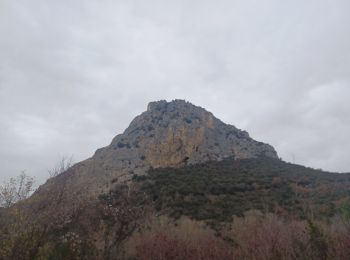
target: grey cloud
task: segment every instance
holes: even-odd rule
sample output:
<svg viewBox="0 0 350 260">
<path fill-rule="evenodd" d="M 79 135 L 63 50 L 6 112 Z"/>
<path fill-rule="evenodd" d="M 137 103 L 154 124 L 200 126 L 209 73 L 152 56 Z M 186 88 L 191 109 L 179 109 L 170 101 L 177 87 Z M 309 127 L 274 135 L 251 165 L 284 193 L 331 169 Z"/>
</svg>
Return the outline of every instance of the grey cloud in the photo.
<svg viewBox="0 0 350 260">
<path fill-rule="evenodd" d="M 294 154 L 297 163 L 337 171 L 350 171 L 348 160 L 350 144 L 346 137 L 350 131 L 350 32 L 348 11 L 350 2 L 346 0 L 279 1 L 275 0 L 259 1 L 99 1 L 15 1 L 5 0 L 0 2 L 0 143 L 1 181 L 25 169 L 41 181 L 47 176 L 46 172 L 62 154 L 74 154 L 77 161 L 92 156 L 95 149 L 108 144 L 114 135 L 123 131 L 134 117 L 145 109 L 148 102 L 153 100 L 182 98 L 204 107 L 226 122 L 248 130 L 254 138 L 274 145 L 283 159 L 291 161 Z"/>
</svg>

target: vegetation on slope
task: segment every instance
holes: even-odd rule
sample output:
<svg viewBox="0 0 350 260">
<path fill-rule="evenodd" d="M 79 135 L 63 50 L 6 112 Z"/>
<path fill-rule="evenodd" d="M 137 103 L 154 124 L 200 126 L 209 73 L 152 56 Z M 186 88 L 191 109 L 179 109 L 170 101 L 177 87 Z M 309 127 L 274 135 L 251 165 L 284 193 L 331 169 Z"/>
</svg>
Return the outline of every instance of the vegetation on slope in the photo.
<svg viewBox="0 0 350 260">
<path fill-rule="evenodd" d="M 228 159 L 220 162 L 212 162 L 175 169 L 152 169 L 147 176 L 134 176 L 133 182 L 124 184 L 116 184 L 108 194 L 101 195 L 98 200 L 75 205 L 74 210 L 65 215 L 58 212 L 49 215 L 46 224 L 39 223 L 36 216 L 28 216 L 16 206 L 4 211 L 0 209 L 0 259 L 139 259 L 144 260 L 183 259 L 330 259 L 348 259 L 350 255 L 350 206 L 349 202 L 350 175 L 329 173 L 291 164 L 278 160 L 266 158 L 239 160 Z M 184 219 L 189 221 L 185 228 L 183 224 Z M 161 223 L 165 217 L 167 224 Z"/>
<path fill-rule="evenodd" d="M 350 174 L 341 174 L 325 172 L 288 163 L 277 159 L 265 158 L 239 160 L 227 159 L 220 162 L 215 161 L 179 168 L 151 169 L 148 176 L 134 176 L 134 181 L 141 185 L 140 189 L 148 194 L 153 201 L 157 210 L 165 212 L 176 218 L 186 215 L 198 220 L 205 220 L 217 222 L 231 222 L 233 215 L 242 216 L 245 211 L 256 209 L 266 212 L 273 212 L 280 215 L 297 217 L 303 219 L 311 216 L 318 219 L 328 219 L 341 211 L 343 206 L 348 203 L 350 194 Z"/>
</svg>

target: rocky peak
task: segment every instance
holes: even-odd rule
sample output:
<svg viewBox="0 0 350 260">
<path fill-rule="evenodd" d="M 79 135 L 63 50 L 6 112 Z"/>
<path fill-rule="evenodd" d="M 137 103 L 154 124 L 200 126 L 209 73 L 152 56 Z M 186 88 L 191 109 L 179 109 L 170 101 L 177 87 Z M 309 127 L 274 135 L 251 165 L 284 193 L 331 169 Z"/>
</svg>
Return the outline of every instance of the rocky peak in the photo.
<svg viewBox="0 0 350 260">
<path fill-rule="evenodd" d="M 246 131 L 242 131 L 231 125 L 227 125 L 215 117 L 209 112 L 204 109 L 183 100 L 176 100 L 169 102 L 163 100 L 149 103 L 146 111 L 134 119 L 124 133 L 115 137 L 109 147 L 104 149 L 104 154 L 109 153 L 110 159 L 117 160 L 123 157 L 127 157 L 131 164 L 153 167 L 175 167 L 190 164 L 200 163 L 209 160 L 220 160 L 227 157 L 233 157 L 237 159 L 257 157 L 262 155 L 270 157 L 277 158 L 275 150 L 269 145 L 253 140 Z M 142 159 L 141 163 L 138 159 Z"/>
<path fill-rule="evenodd" d="M 57 179 L 51 180 L 53 186 L 57 186 L 60 180 L 65 182 L 65 189 L 74 194 L 83 194 L 88 193 L 93 196 L 106 192 L 116 183 L 128 181 L 135 175 L 146 174 L 149 168 L 168 167 L 177 167 L 185 165 L 200 163 L 210 160 L 221 160 L 228 157 L 239 159 L 250 158 L 262 156 L 277 158 L 277 154 L 272 146 L 253 140 L 246 132 L 224 123 L 218 119 L 211 113 L 202 108 L 182 100 L 176 100 L 169 102 L 163 100 L 149 103 L 146 111 L 135 118 L 124 132 L 114 138 L 109 146 L 97 150 L 93 157 L 78 164 Z M 42 188 L 49 190 L 50 184 Z"/>
</svg>

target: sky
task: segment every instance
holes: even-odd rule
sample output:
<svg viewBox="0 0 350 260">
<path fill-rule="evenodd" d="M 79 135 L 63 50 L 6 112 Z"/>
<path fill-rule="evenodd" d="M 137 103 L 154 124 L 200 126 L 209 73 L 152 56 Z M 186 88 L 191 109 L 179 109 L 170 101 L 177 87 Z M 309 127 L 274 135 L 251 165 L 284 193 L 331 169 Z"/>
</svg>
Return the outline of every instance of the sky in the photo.
<svg viewBox="0 0 350 260">
<path fill-rule="evenodd" d="M 48 172 L 62 156 L 73 156 L 76 162 L 91 157 L 97 148 L 108 145 L 114 136 L 122 132 L 134 117 L 144 111 L 150 101 L 184 99 L 205 108 L 225 122 L 248 131 L 253 138 L 273 145 L 282 159 L 311 167 L 340 172 L 350 172 L 350 15 L 350 1 L 346 0 L 239 0 L 176 0 L 151 0 L 147 1 L 95 0 L 56 1 L 48 0 L 0 0 L 0 183 L 24 171 L 42 183 L 48 176 Z"/>
</svg>

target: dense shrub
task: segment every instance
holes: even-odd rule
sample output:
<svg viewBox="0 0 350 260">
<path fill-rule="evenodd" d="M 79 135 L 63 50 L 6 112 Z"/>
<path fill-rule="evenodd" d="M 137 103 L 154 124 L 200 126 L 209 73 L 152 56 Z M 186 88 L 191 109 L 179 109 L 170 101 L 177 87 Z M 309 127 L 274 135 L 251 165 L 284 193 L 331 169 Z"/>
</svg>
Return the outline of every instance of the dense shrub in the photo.
<svg viewBox="0 0 350 260">
<path fill-rule="evenodd" d="M 198 241 L 186 241 L 180 238 L 173 237 L 172 235 L 165 232 L 159 232 L 150 237 L 139 245 L 138 244 L 136 259 L 143 260 L 165 260 L 186 259 L 190 260 L 199 259 L 203 260 L 216 259 L 232 259 L 233 255 L 232 248 L 228 247 L 224 242 L 214 237 L 206 237 Z"/>
<path fill-rule="evenodd" d="M 260 158 L 256 159 L 238 160 L 229 159 L 219 162 L 210 162 L 198 165 L 189 166 L 177 169 L 171 168 L 150 170 L 148 176 L 135 177 L 134 181 L 140 183 L 142 191 L 148 193 L 154 202 L 156 209 L 164 211 L 175 218 L 186 215 L 198 220 L 207 220 L 217 222 L 230 222 L 233 215 L 240 216 L 246 211 L 252 209 L 257 209 L 267 212 L 276 212 L 282 215 L 298 217 L 304 219 L 312 215 L 319 219 L 329 219 L 340 211 L 340 207 L 348 198 L 350 194 L 350 174 L 339 174 L 325 172 L 287 163 L 282 161 L 268 158 Z"/>
</svg>

